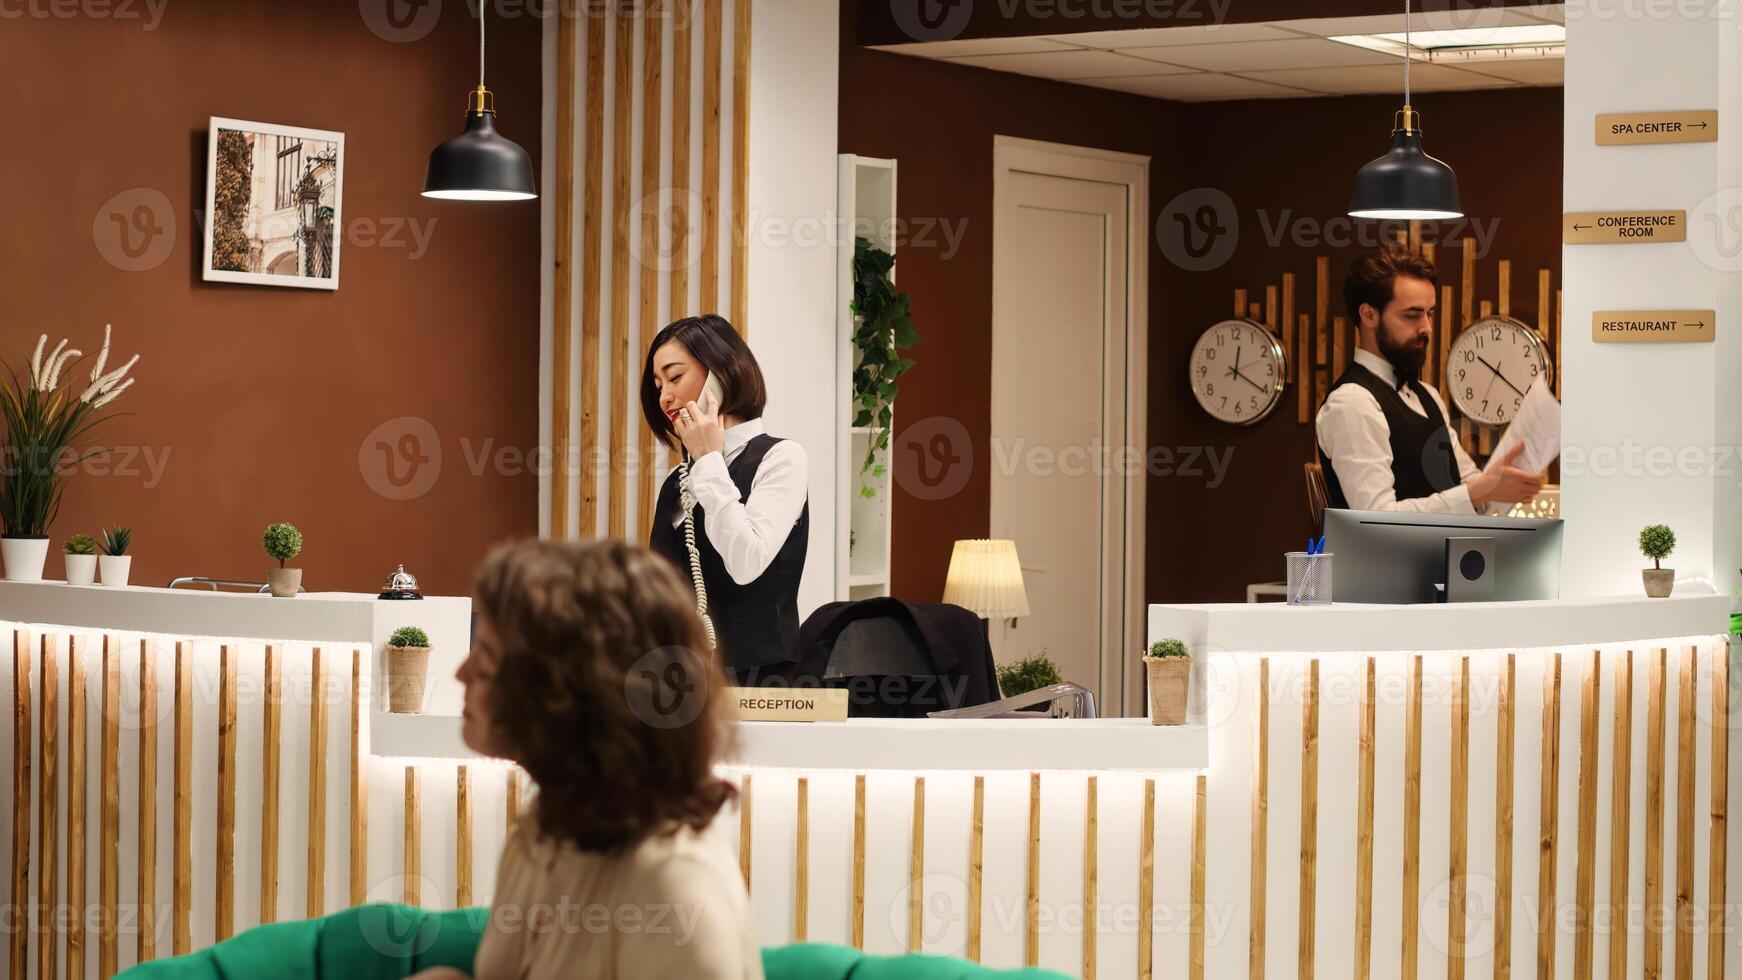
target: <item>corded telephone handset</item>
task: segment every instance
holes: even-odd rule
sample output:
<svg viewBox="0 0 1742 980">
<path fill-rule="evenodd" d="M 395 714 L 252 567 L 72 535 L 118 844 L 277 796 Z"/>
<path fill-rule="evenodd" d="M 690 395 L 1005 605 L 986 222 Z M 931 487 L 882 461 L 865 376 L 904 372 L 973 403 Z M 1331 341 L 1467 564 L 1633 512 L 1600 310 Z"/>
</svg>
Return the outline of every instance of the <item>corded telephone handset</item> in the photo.
<svg viewBox="0 0 1742 980">
<path fill-rule="evenodd" d="M 716 645 L 715 629 L 708 613 L 707 593 L 699 553 L 696 543 L 693 512 L 695 501 L 690 474 L 690 459 L 687 448 L 681 448 L 679 461 L 680 501 L 683 518 L 684 539 L 696 598 L 697 612 L 703 624 L 710 648 Z M 718 412 L 723 402 L 723 387 L 709 372 L 705 378 L 701 395 L 697 403 L 699 408 L 711 412 Z"/>
</svg>

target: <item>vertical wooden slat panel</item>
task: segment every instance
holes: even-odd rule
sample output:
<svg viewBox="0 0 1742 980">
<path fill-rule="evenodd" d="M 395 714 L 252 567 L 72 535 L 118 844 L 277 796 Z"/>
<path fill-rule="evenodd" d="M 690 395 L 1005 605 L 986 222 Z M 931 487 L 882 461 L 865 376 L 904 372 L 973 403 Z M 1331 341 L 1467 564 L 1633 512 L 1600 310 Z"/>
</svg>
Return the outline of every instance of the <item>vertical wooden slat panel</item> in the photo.
<svg viewBox="0 0 1742 980">
<path fill-rule="evenodd" d="M 1556 938 L 1555 924 L 1557 868 L 1561 711 L 1561 653 L 1556 653 L 1545 659 L 1544 700 L 1542 711 L 1541 774 L 1540 778 L 1538 899 L 1541 912 L 1537 917 L 1537 938 L 1536 977 L 1553 977 L 1555 968 Z"/>
<path fill-rule="evenodd" d="M 100 792 L 101 799 L 99 870 L 99 897 L 101 912 L 98 952 L 98 973 L 101 978 L 113 977 L 117 971 L 118 953 L 117 915 L 118 907 L 118 853 L 120 830 L 119 797 L 120 681 L 120 652 L 115 638 L 106 634 L 103 638 L 103 724 Z"/>
<path fill-rule="evenodd" d="M 1410 661 L 1408 681 L 1409 692 L 1405 707 L 1405 739 L 1404 808 L 1401 911 L 1402 917 L 1402 952 L 1401 977 L 1405 980 L 1415 980 L 1418 970 L 1420 891 L 1420 858 L 1422 711 L 1422 657 L 1414 654 Z"/>
<path fill-rule="evenodd" d="M 57 947 L 50 910 L 55 909 L 58 826 L 58 741 L 60 689 L 58 665 L 58 646 L 54 637 L 45 634 L 41 637 L 40 656 L 40 713 L 38 811 L 38 856 L 37 871 L 41 942 L 39 946 L 38 979 L 54 977 Z"/>
<path fill-rule="evenodd" d="M 1301 355 L 1298 359 L 1296 374 L 1298 410 L 1298 423 L 1305 424 L 1311 420 L 1312 374 L 1315 361 L 1323 353 L 1315 354 L 1310 339 L 1304 336 L 1307 332 L 1303 328 L 1301 342 Z M 1315 290 L 1313 327 L 1321 339 L 1329 323 L 1330 297 L 1330 257 L 1322 255 L 1315 258 Z"/>
<path fill-rule="evenodd" d="M 156 917 L 157 819 L 157 667 L 158 651 L 153 641 L 141 639 L 140 644 L 139 693 L 137 853 L 137 890 L 138 924 L 136 962 L 143 963 L 156 958 Z"/>
<path fill-rule="evenodd" d="M 1644 932 L 1642 942 L 1648 975 L 1658 977 L 1662 958 L 1662 853 L 1664 801 L 1663 796 L 1665 741 L 1666 689 L 1665 685 L 1666 649 L 1653 650 L 1649 659 L 1647 707 L 1645 812 L 1644 895 Z"/>
<path fill-rule="evenodd" d="M 669 317 L 676 320 L 689 314 L 688 283 L 691 249 L 689 241 L 690 201 L 692 61 L 693 49 L 690 27 L 694 19 L 694 0 L 668 0 L 674 7 L 681 6 L 682 10 L 673 16 L 672 123 L 672 140 L 670 236 Z"/>
<path fill-rule="evenodd" d="M 1506 656 L 1498 693 L 1496 747 L 1496 774 L 1494 980 L 1508 980 L 1511 976 L 1512 939 L 1511 918 L 1512 914 L 1514 830 L 1515 714 L 1516 654 L 1510 653 Z"/>
<path fill-rule="evenodd" d="M 421 904 L 420 837 L 420 815 L 417 767 L 407 764 L 404 770 L 403 817 L 403 847 L 402 856 L 404 883 L 402 900 L 405 904 L 415 906 Z"/>
<path fill-rule="evenodd" d="M 521 781 L 518 769 L 511 769 L 508 774 L 506 792 L 506 817 L 508 834 L 513 834 L 519 822 L 521 797 Z"/>
<path fill-rule="evenodd" d="M 663 26 L 668 13 L 662 0 L 650 0 L 642 16 L 643 36 L 641 178 L 641 203 L 640 222 L 641 248 L 639 298 L 640 309 L 639 344 L 644 351 L 658 331 L 660 255 L 660 198 L 659 177 L 662 152 L 661 109 Z M 637 519 L 644 534 L 650 528 L 654 504 L 654 460 L 647 426 L 633 422 L 633 456 L 637 470 Z"/>
<path fill-rule="evenodd" d="M 611 346 L 609 393 L 613 408 L 609 413 L 607 523 L 609 536 L 620 538 L 626 533 L 628 421 L 629 388 L 628 373 L 630 325 L 633 321 L 629 298 L 629 281 L 632 155 L 631 138 L 633 120 L 635 23 L 630 15 L 631 5 L 622 5 L 613 16 L 615 26 L 612 147 Z"/>
<path fill-rule="evenodd" d="M 1355 974 L 1356 980 L 1369 980 L 1371 973 L 1373 898 L 1373 842 L 1374 828 L 1376 745 L 1376 660 L 1369 656 L 1365 661 L 1365 677 L 1359 695 L 1358 787 L 1357 792 L 1356 864 Z"/>
<path fill-rule="evenodd" d="M 1697 649 L 1690 646 L 1684 648 L 1681 661 L 1678 703 L 1678 788 L 1676 808 L 1676 859 L 1677 879 L 1674 910 L 1675 948 L 1675 977 L 1691 977 L 1693 969 L 1694 814 L 1696 753 L 1695 740 L 1695 706 L 1697 695 L 1696 661 Z"/>
<path fill-rule="evenodd" d="M 1580 761 L 1578 790 L 1577 849 L 1575 869 L 1575 922 L 1574 975 L 1577 980 L 1588 980 L 1592 977 L 1595 933 L 1593 926 L 1594 902 L 1598 764 L 1599 760 L 1599 704 L 1601 692 L 1601 651 L 1594 651 L 1587 663 L 1581 691 Z"/>
<path fill-rule="evenodd" d="M 1039 927 L 1040 833 L 1040 773 L 1030 773 L 1029 822 L 1027 844 L 1024 966 L 1038 966 Z"/>
<path fill-rule="evenodd" d="M 1479 314 L 1481 318 L 1486 318 L 1494 315 L 1494 308 L 1492 300 L 1481 300 L 1479 304 Z"/>
<path fill-rule="evenodd" d="M 1730 843 L 1725 835 L 1730 811 L 1730 642 L 1725 641 L 1713 652 L 1712 669 L 1712 816 L 1711 842 L 1705 861 L 1709 867 L 1705 900 L 1705 980 L 1723 980 L 1725 973 L 1726 912 L 1725 891 Z"/>
<path fill-rule="evenodd" d="M 1318 805 L 1319 661 L 1315 658 L 1309 662 L 1305 691 L 1303 695 L 1300 824 L 1299 931 L 1297 977 L 1308 980 L 1314 976 L 1316 939 L 1316 872 Z"/>
<path fill-rule="evenodd" d="M 1469 734 L 1469 658 L 1461 656 L 1452 691 L 1452 716 L 1449 821 L 1449 864 L 1447 933 L 1448 980 L 1462 980 L 1465 975 L 1468 836 Z"/>
<path fill-rule="evenodd" d="M 324 914 L 324 875 L 326 848 L 327 716 L 327 699 L 326 668 L 321 647 L 315 647 L 312 652 L 311 671 L 311 704 L 310 709 L 308 831 L 306 862 L 306 915 L 311 918 Z"/>
<path fill-rule="evenodd" d="M 742 335 L 748 336 L 747 285 L 749 194 L 749 161 L 751 30 L 752 0 L 734 0 L 733 89 L 733 194 L 731 303 L 732 321 Z"/>
<path fill-rule="evenodd" d="M 1138 906 L 1140 919 L 1137 944 L 1138 980 L 1152 980 L 1153 972 L 1155 788 L 1154 778 L 1145 778 L 1143 786 L 1143 804 L 1139 848 Z"/>
<path fill-rule="evenodd" d="M 1438 353 L 1433 359 L 1439 362 L 1439 381 L 1438 386 L 1443 402 L 1449 399 L 1451 381 L 1449 377 L 1450 369 L 1448 362 L 1451 336 L 1455 333 L 1453 302 L 1453 288 L 1448 285 L 1442 285 L 1439 307 L 1440 319 L 1438 334 L 1433 340 L 1438 347 Z"/>
<path fill-rule="evenodd" d="M 1280 323 L 1271 325 L 1273 331 L 1280 325 L 1283 348 L 1287 357 L 1291 359 L 1297 356 L 1296 332 L 1296 279 L 1293 273 L 1284 273 L 1282 279 Z"/>
<path fill-rule="evenodd" d="M 589 0 L 587 7 L 586 121 L 582 216 L 581 331 L 580 376 L 578 380 L 580 431 L 578 497 L 578 519 L 573 535 L 587 540 L 597 535 L 597 476 L 595 462 L 599 446 L 598 390 L 603 381 L 600 370 L 601 297 L 604 268 L 602 253 L 603 158 L 605 87 L 605 33 L 607 29 L 607 5 L 599 0 Z"/>
<path fill-rule="evenodd" d="M 1258 668 L 1259 686 L 1253 768 L 1254 772 L 1251 820 L 1251 858 L 1249 888 L 1249 980 L 1261 980 L 1265 974 L 1265 953 L 1267 894 L 1268 808 L 1268 765 L 1270 690 L 1268 675 L 1269 658 L 1260 658 Z M 1145 792 L 1153 793 L 1153 783 Z"/>
<path fill-rule="evenodd" d="M 350 698 L 350 782 L 349 899 L 352 906 L 363 904 L 366 894 L 367 840 L 367 812 L 366 773 L 361 738 L 361 719 L 364 708 L 362 694 L 362 667 L 363 655 L 361 649 L 353 649 Z"/>
<path fill-rule="evenodd" d="M 263 702 L 261 841 L 259 908 L 260 923 L 270 923 L 276 920 L 279 879 L 278 845 L 280 752 L 282 699 L 281 692 L 282 662 L 275 644 L 266 644 L 263 667 Z"/>
<path fill-rule="evenodd" d="M 67 977 L 83 978 L 85 972 L 86 922 L 88 910 L 86 903 L 86 759 L 87 751 L 85 663 L 86 642 L 83 636 L 74 636 L 69 642 L 67 758 L 66 901 L 66 908 L 74 913 L 65 924 L 65 967 Z M 61 911 L 55 908 L 54 913 L 58 918 Z"/>
<path fill-rule="evenodd" d="M 1561 395 L 1561 388 L 1564 378 L 1564 371 L 1558 369 L 1565 363 L 1562 359 L 1562 352 L 1564 335 L 1563 322 L 1563 291 L 1558 288 L 1555 292 L 1555 310 L 1553 336 L 1554 360 L 1557 369 L 1555 373 L 1555 394 L 1558 399 Z"/>
<path fill-rule="evenodd" d="M 795 833 L 794 943 L 805 942 L 808 935 L 809 825 L 808 777 L 798 777 L 796 782 Z"/>
<path fill-rule="evenodd" d="M 192 734 L 192 643 L 177 640 L 175 650 L 175 663 L 173 831 L 174 837 L 172 884 L 174 911 L 172 954 L 179 956 L 191 951 L 191 828 L 193 739 Z"/>
<path fill-rule="evenodd" d="M 975 775 L 970 831 L 967 930 L 967 956 L 970 961 L 978 963 L 980 958 L 982 925 L 982 899 L 984 856 L 984 775 Z"/>
<path fill-rule="evenodd" d="M 753 785 L 751 774 L 747 772 L 743 775 L 740 787 L 739 826 L 739 856 L 741 872 L 747 892 L 751 883 Z"/>
<path fill-rule="evenodd" d="M 866 778 L 863 772 L 855 775 L 854 829 L 852 865 L 852 917 L 851 930 L 853 947 L 861 950 L 864 946 L 866 810 Z"/>
<path fill-rule="evenodd" d="M 568 510 L 570 465 L 570 414 L 573 386 L 571 377 L 573 281 L 572 253 L 574 232 L 574 146 L 575 4 L 558 4 L 555 126 L 553 263 L 551 444 L 553 453 L 550 505 L 550 534 L 556 541 L 569 538 Z"/>
<path fill-rule="evenodd" d="M 1510 316 L 1511 272 L 1511 261 L 1502 259 L 1498 263 L 1498 284 L 1496 310 L 1499 316 Z"/>
<path fill-rule="evenodd" d="M 1234 292 L 1234 316 L 1238 318 L 1247 316 L 1248 296 L 1248 291 L 1244 288 L 1237 288 Z"/>
<path fill-rule="evenodd" d="M 1274 335 L 1278 332 L 1279 291 L 1277 285 L 1267 285 L 1265 289 L 1265 296 L 1262 321 L 1269 332 Z"/>
<path fill-rule="evenodd" d="M 462 763 L 456 767 L 456 907 L 464 907 L 472 905 L 473 881 L 470 786 L 468 766 Z"/>
<path fill-rule="evenodd" d="M 1613 696 L 1614 714 L 1612 739 L 1613 751 L 1610 833 L 1610 883 L 1609 906 L 1610 915 L 1619 919 L 1620 926 L 1609 930 L 1608 973 L 1610 980 L 1626 979 L 1629 934 L 1624 916 L 1628 907 L 1630 840 L 1632 650 L 1627 650 L 1618 669 Z"/>
<path fill-rule="evenodd" d="M 11 929 L 9 948 L 9 976 L 24 980 L 28 967 L 30 930 L 28 925 L 31 794 L 31 721 L 32 717 L 29 637 L 26 631 L 15 629 L 13 639 L 12 681 L 14 698 L 13 727 L 13 797 L 12 850 L 10 904 L 20 918 Z"/>
<path fill-rule="evenodd" d="M 701 283 L 700 313 L 714 312 L 722 308 L 719 287 L 719 219 L 721 114 L 722 102 L 721 76 L 723 3 L 719 0 L 703 0 L 702 146 L 701 199 L 702 204 L 700 273 Z"/>
<path fill-rule="evenodd" d="M 923 949 L 923 894 L 925 819 L 925 779 L 921 776 L 914 779 L 913 789 L 908 898 L 908 951 L 917 953 Z"/>
<path fill-rule="evenodd" d="M 1460 297 L 1460 318 L 1456 329 L 1460 331 L 1473 321 L 1474 299 L 1476 294 L 1475 275 L 1475 266 L 1476 260 L 1474 239 L 1466 236 L 1462 238 Z"/>
<path fill-rule="evenodd" d="M 1538 300 L 1535 326 L 1549 348 L 1553 349 L 1554 339 L 1552 334 L 1551 309 L 1552 293 L 1551 270 L 1545 268 L 1538 271 Z"/>
<path fill-rule="evenodd" d="M 1094 980 L 1096 973 L 1096 947 L 1097 925 L 1095 921 L 1095 911 L 1097 907 L 1098 873 L 1098 779 L 1091 774 L 1087 779 L 1085 811 L 1083 905 L 1087 915 L 1083 932 L 1083 980 Z"/>
<path fill-rule="evenodd" d="M 1207 777 L 1201 774 L 1196 777 L 1190 888 L 1190 911 L 1189 974 L 1190 980 L 1204 980 L 1205 974 L 1206 922 L 1205 917 L 1207 850 Z"/>
<path fill-rule="evenodd" d="M 1708 980 L 1723 980 L 1727 935 L 1724 930 L 1726 920 L 1727 850 L 1727 781 L 1729 720 L 1729 644 L 1727 640 L 1715 650 L 1712 668 L 1711 767 L 1708 906 L 1707 911 L 1708 958 L 1707 971 Z"/>
<path fill-rule="evenodd" d="M 237 651 L 228 643 L 220 645 L 220 692 L 218 718 L 218 769 L 216 895 L 216 938 L 220 942 L 232 935 L 234 923 L 234 889 L 236 790 Z"/>
</svg>

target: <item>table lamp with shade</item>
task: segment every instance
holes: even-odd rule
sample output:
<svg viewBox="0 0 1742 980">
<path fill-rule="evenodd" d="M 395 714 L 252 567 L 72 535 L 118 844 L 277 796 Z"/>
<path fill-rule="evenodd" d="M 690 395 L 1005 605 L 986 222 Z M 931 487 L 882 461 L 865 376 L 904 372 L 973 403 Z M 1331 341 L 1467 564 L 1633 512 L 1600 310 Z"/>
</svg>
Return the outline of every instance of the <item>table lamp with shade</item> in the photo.
<svg viewBox="0 0 1742 980">
<path fill-rule="evenodd" d="M 1014 619 L 1030 613 L 1015 542 L 1007 539 L 964 539 L 955 542 L 945 584 L 943 602 L 968 609 L 987 622 L 994 619 Z"/>
</svg>

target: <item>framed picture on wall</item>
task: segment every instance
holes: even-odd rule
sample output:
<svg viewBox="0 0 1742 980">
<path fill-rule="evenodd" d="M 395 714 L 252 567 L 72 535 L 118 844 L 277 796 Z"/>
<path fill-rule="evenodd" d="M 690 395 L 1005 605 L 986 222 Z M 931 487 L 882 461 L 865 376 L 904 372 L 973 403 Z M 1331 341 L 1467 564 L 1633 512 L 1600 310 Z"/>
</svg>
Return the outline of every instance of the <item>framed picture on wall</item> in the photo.
<svg viewBox="0 0 1742 980">
<path fill-rule="evenodd" d="M 213 281 L 321 289 L 337 289 L 342 239 L 342 190 L 344 139 L 343 133 L 216 117 L 211 117 L 208 144 L 208 170 L 203 227 L 203 279 Z"/>
</svg>

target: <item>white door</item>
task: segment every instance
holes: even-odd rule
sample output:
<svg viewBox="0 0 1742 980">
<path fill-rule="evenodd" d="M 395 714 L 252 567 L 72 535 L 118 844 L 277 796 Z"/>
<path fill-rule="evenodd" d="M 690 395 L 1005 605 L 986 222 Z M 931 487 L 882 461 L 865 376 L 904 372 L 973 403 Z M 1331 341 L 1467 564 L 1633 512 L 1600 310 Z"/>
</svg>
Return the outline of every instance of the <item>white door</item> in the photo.
<svg viewBox="0 0 1742 980">
<path fill-rule="evenodd" d="M 1135 444 L 1130 429 L 1131 222 L 1132 190 L 1127 184 L 1011 169 L 1001 175 L 995 208 L 995 246 L 991 445 L 991 537 L 1016 540 L 1032 614 L 1014 624 L 994 623 L 994 648 L 1001 663 L 1044 650 L 1065 678 L 1096 690 L 1103 715 L 1117 715 L 1126 697 L 1126 659 L 1119 652 L 1128 642 L 1131 586 L 1142 570 L 1131 566 L 1132 544 L 1130 477 L 1118 449 Z"/>
</svg>

